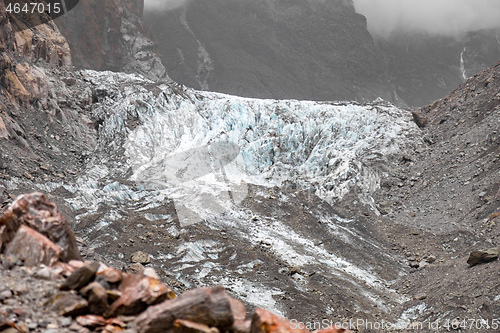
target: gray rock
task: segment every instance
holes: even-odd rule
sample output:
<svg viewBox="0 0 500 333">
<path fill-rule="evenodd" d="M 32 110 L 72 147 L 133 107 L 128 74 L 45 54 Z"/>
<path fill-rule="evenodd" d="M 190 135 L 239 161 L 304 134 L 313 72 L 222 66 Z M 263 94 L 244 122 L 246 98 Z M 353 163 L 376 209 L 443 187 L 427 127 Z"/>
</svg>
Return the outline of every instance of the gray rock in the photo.
<svg viewBox="0 0 500 333">
<path fill-rule="evenodd" d="M 0 292 L 0 301 L 2 301 L 11 297 L 12 297 L 13 294 L 12 294 L 11 290 L 6 289 L 8 290 L 4 290 Z"/>
<path fill-rule="evenodd" d="M 53 297 L 49 302 L 51 309 L 61 315 L 66 316 L 75 316 L 85 314 L 88 310 L 88 302 L 83 298 L 77 295 L 72 292 L 60 292 Z"/>
<path fill-rule="evenodd" d="M 432 255 L 430 257 L 429 255 L 426 259 L 427 263 L 434 263 L 436 261 L 436 257 Z"/>
<path fill-rule="evenodd" d="M 137 251 L 130 256 L 130 262 L 133 263 L 147 264 L 151 262 L 150 256 L 146 253 L 142 251 Z"/>
<path fill-rule="evenodd" d="M 68 277 L 60 288 L 62 290 L 78 290 L 85 286 L 94 279 L 95 276 L 99 267 L 99 262 L 91 262 L 77 269 Z"/>
<path fill-rule="evenodd" d="M 133 264 L 129 264 L 126 268 L 126 272 L 132 274 L 139 274 L 144 271 L 144 267 L 142 264 L 138 263 L 131 263 Z"/>
<path fill-rule="evenodd" d="M 490 262 L 497 259 L 499 255 L 500 249 L 499 247 L 494 247 L 496 248 L 492 248 L 484 250 L 478 250 L 471 252 L 467 261 L 467 262 L 471 267 L 478 264 Z"/>
<path fill-rule="evenodd" d="M 63 327 L 67 327 L 71 325 L 72 323 L 72 319 L 70 318 L 64 317 L 66 318 L 62 318 L 60 322 L 60 326 Z"/>
<path fill-rule="evenodd" d="M 409 261 L 408 264 L 411 268 L 418 268 L 420 267 L 420 263 L 417 261 Z"/>
</svg>

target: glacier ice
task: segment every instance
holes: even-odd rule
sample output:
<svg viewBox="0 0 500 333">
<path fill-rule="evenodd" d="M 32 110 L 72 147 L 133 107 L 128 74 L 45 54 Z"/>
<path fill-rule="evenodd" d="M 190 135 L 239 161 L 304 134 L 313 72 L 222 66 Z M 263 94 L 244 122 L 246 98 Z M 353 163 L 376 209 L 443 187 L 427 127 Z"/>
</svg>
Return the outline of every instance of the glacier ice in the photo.
<svg viewBox="0 0 500 333">
<path fill-rule="evenodd" d="M 381 173 L 391 156 L 417 143 L 418 131 L 407 112 L 385 103 L 361 104 L 350 102 L 322 102 L 287 100 L 267 100 L 244 98 L 217 93 L 196 91 L 179 86 L 159 85 L 155 93 L 147 88 L 152 82 L 139 77 L 114 73 L 86 71 L 86 76 L 108 96 L 96 113 L 105 115 L 100 144 L 108 159 L 122 148 L 124 156 L 123 167 L 132 166 L 133 173 L 130 179 L 147 186 L 157 185 L 178 203 L 180 213 L 186 215 L 183 221 L 200 221 L 216 213 L 220 213 L 245 199 L 245 183 L 267 186 L 283 186 L 293 182 L 301 188 L 311 189 L 319 196 L 330 203 L 339 200 L 355 187 L 364 203 L 371 204 L 370 194 L 378 188 Z M 133 129 L 126 124 L 131 119 L 138 119 Z"/>
<path fill-rule="evenodd" d="M 287 265 L 307 265 L 327 276 L 357 285 L 367 298 L 380 305 L 376 290 L 385 290 L 385 284 L 369 264 L 349 261 L 329 252 L 274 216 L 259 216 L 266 221 L 249 223 L 255 215 L 242 206 L 251 185 L 265 188 L 286 187 L 305 190 L 330 203 L 339 202 L 349 191 L 355 191 L 360 201 L 368 205 L 373 205 L 372 193 L 379 188 L 380 177 L 387 171 L 393 158 L 421 143 L 421 136 L 409 113 L 382 101 L 366 104 L 351 102 L 323 102 L 288 100 L 268 100 L 245 98 L 218 93 L 192 90 L 179 85 L 155 83 L 139 76 L 107 72 L 82 71 L 81 76 L 92 84 L 102 98 L 93 106 L 94 120 L 100 122 L 99 141 L 88 167 L 72 185 L 64 185 L 67 190 L 79 194 L 67 200 L 75 210 L 80 210 L 77 221 L 99 210 L 104 204 L 114 211 L 95 222 L 99 229 L 94 239 L 85 239 L 96 246 L 104 246 L 107 237 L 116 238 L 117 230 L 110 230 L 109 224 L 119 219 L 125 207 L 168 229 L 170 234 L 179 236 L 188 225 L 202 221 L 213 230 L 232 229 L 234 237 L 249 244 L 270 241 L 269 251 Z M 272 298 L 267 300 L 245 297 L 249 290 L 240 286 L 244 279 L 238 272 L 248 260 L 235 253 L 230 257 L 241 262 L 240 267 L 233 271 L 226 267 L 223 275 L 218 261 L 226 246 L 209 238 L 179 246 L 178 251 L 157 256 L 158 260 L 169 263 L 159 266 L 194 284 L 234 282 L 233 288 L 243 298 L 256 305 L 279 307 Z M 320 212 L 312 212 L 325 226 L 325 231 L 338 242 L 349 243 L 358 248 L 376 250 L 378 245 L 353 229 L 351 221 L 333 214 L 322 216 Z M 171 212 L 149 213 L 150 209 L 160 208 L 166 199 L 173 200 L 180 225 L 174 226 Z M 271 197 L 263 190 L 257 190 L 252 200 L 258 202 Z M 264 290 L 275 289 L 261 281 L 246 282 Z M 281 193 L 276 200 L 285 204 L 294 194 Z M 199 263 L 200 270 L 188 279 L 183 271 L 195 269 Z M 391 299 L 402 301 L 392 290 L 388 290 Z M 206 244 L 210 244 L 212 250 L 205 255 Z"/>
</svg>

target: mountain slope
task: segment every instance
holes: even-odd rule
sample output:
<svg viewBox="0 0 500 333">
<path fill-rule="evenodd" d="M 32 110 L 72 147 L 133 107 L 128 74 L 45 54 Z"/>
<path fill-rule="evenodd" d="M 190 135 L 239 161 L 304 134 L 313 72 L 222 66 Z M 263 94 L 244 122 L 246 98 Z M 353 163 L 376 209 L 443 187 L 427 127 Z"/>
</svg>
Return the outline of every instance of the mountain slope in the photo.
<svg viewBox="0 0 500 333">
<path fill-rule="evenodd" d="M 213 1 L 190 1 L 187 7 L 168 12 L 145 12 L 145 18 L 158 43 L 158 48 L 168 72 L 174 80 L 194 88 L 228 93 L 241 96 L 266 98 L 324 100 L 348 100 L 371 101 L 379 97 L 393 101 L 392 90 L 384 72 L 380 67 L 371 36 L 367 31 L 365 18 L 355 12 L 351 2 L 337 1 L 239 1 L 217 0 Z"/>
<path fill-rule="evenodd" d="M 452 36 L 413 32 L 397 32 L 390 36 L 370 36 L 365 17 L 355 12 L 352 1 L 263 1 L 234 1 L 224 0 L 210 1 L 192 0 L 184 7 L 164 12 L 160 10 L 145 12 L 146 21 L 156 41 L 164 64 L 174 80 L 193 88 L 223 92 L 242 96 L 266 98 L 290 98 L 312 100 L 346 100 L 371 101 L 378 97 L 402 106 L 423 106 L 446 95 L 477 72 L 494 64 L 500 57 L 499 29 L 474 31 Z"/>
<path fill-rule="evenodd" d="M 499 261 L 469 268 L 466 263 L 470 251 L 491 248 L 499 245 L 500 237 L 497 214 L 500 210 L 500 151 L 499 147 L 500 119 L 500 62 L 476 75 L 453 91 L 450 95 L 420 110 L 421 114 L 429 122 L 422 131 L 428 146 L 424 149 L 419 149 L 402 160 L 399 168 L 383 183 L 379 199 L 389 203 L 387 218 L 420 230 L 408 239 L 401 238 L 398 245 L 408 256 L 418 261 L 424 256 L 433 253 L 438 264 L 425 267 L 400 282 L 399 287 L 407 289 L 411 293 L 425 297 L 408 303 L 405 308 L 414 307 L 416 320 L 451 322 L 455 317 L 477 320 L 478 325 L 461 331 L 486 330 L 486 325 L 479 322 L 482 317 L 491 325 L 491 318 L 498 318 L 500 311 L 497 301 L 500 293 L 496 278 L 500 271 Z M 433 237 L 440 239 L 437 248 L 433 248 Z"/>
</svg>

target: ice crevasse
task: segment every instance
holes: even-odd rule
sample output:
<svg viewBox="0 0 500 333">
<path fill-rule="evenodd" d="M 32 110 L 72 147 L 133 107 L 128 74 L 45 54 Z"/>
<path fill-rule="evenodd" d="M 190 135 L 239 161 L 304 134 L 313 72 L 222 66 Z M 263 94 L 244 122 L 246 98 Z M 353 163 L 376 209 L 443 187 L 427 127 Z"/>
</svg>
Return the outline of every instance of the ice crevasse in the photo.
<svg viewBox="0 0 500 333">
<path fill-rule="evenodd" d="M 245 183 L 272 186 L 291 185 L 310 190 L 329 203 L 342 199 L 354 187 L 361 200 L 368 205 L 372 204 L 371 193 L 379 187 L 380 176 L 385 172 L 388 160 L 420 143 L 419 131 L 412 121 L 409 113 L 381 100 L 367 105 L 351 102 L 325 102 L 242 98 L 219 93 L 192 90 L 176 84 L 156 84 L 141 77 L 117 73 L 84 71 L 83 76 L 94 85 L 101 96 L 100 103 L 94 110 L 95 116 L 103 121 L 100 129 L 99 158 L 108 168 L 106 172 L 125 174 L 129 169 L 129 178 L 147 187 L 152 187 L 165 192 L 178 202 L 181 215 L 186 212 L 186 219 L 199 220 L 220 212 L 245 198 Z"/>
</svg>

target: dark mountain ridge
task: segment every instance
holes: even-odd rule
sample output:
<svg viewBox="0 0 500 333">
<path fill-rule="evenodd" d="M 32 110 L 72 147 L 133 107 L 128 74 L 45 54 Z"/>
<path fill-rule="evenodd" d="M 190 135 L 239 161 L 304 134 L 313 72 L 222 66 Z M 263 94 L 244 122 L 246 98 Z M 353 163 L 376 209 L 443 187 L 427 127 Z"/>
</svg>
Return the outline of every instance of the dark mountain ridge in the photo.
<svg viewBox="0 0 500 333">
<path fill-rule="evenodd" d="M 157 43 L 164 64 L 174 80 L 197 89 L 211 90 L 244 96 L 264 98 L 287 98 L 317 100 L 346 100 L 371 101 L 379 97 L 399 105 L 422 106 L 444 96 L 469 77 L 500 60 L 500 46 L 497 30 L 484 30 L 450 37 L 420 33 L 396 33 L 389 38 L 371 37 L 364 16 L 356 13 L 352 1 L 235 1 L 219 0 L 210 2 L 194 0 L 183 7 L 170 11 L 145 11 L 146 22 Z"/>
<path fill-rule="evenodd" d="M 389 100 L 393 100 L 389 82 L 380 66 L 372 39 L 366 28 L 366 18 L 354 12 L 351 2 L 346 6 L 343 1 L 239 1 L 218 0 L 214 1 L 191 1 L 184 7 L 168 12 L 146 12 L 146 21 L 158 43 L 158 49 L 170 75 L 176 81 L 198 89 L 206 89 L 249 97 L 309 99 L 314 100 L 349 100 L 370 101 L 380 97 Z"/>
</svg>

